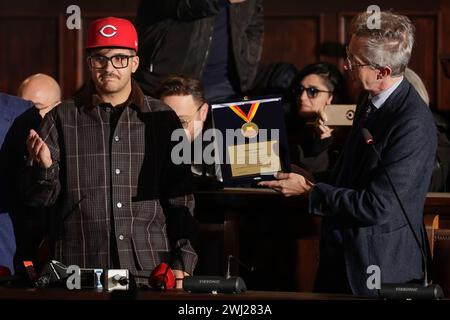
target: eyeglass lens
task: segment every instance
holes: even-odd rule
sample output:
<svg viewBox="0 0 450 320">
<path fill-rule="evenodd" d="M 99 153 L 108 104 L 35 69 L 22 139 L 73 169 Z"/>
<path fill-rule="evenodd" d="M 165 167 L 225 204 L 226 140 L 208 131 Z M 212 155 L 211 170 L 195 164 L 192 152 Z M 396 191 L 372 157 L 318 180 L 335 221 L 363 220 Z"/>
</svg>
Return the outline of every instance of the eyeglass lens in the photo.
<svg viewBox="0 0 450 320">
<path fill-rule="evenodd" d="M 134 56 L 121 55 L 117 55 L 109 57 L 104 56 L 100 55 L 97 55 L 90 57 L 90 62 L 92 67 L 98 69 L 102 69 L 107 67 L 108 60 L 109 61 L 111 61 L 112 65 L 117 69 L 124 68 L 128 67 L 129 59 L 133 57 Z"/>
</svg>

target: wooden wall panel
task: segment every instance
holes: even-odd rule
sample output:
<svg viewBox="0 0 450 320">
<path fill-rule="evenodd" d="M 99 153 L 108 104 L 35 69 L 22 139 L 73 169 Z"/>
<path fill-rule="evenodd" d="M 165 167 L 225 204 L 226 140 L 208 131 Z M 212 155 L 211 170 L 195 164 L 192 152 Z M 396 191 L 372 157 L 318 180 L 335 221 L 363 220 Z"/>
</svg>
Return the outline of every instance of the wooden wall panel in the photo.
<svg viewBox="0 0 450 320">
<path fill-rule="evenodd" d="M 438 46 L 439 36 L 438 32 L 439 18 L 439 13 L 435 12 L 427 15 L 423 14 L 408 14 L 416 28 L 416 42 L 410 62 L 410 68 L 416 72 L 422 79 L 427 89 L 430 99 L 430 105 L 437 106 L 437 71 L 439 67 L 438 54 Z"/>
<path fill-rule="evenodd" d="M 441 0 L 441 23 L 439 32 L 440 42 L 440 47 L 439 54 L 450 54 L 450 1 L 446 0 Z M 439 68 L 438 71 L 438 103 L 439 103 L 438 107 L 450 111 L 450 79 L 445 76 L 441 68 Z"/>
<path fill-rule="evenodd" d="M 62 88 L 63 98 L 70 98 L 86 79 L 84 53 L 83 49 L 85 28 L 81 30 L 69 30 L 66 26 L 66 20 L 69 16 L 66 12 L 67 6 L 76 5 L 80 6 L 83 22 L 83 26 L 87 26 L 89 22 L 96 18 L 107 16 L 119 16 L 133 19 L 140 0 L 130 0 L 126 2 L 119 0 L 102 0 L 98 1 L 76 0 L 63 0 L 58 2 L 47 0 L 36 1 L 26 0 L 19 0 L 15 2 L 0 1 L 0 60 L 4 63 L 0 69 L 0 91 L 15 95 L 17 88 L 26 76 L 39 72 L 46 73 L 56 78 Z M 35 59 L 44 55 L 40 63 L 34 63 Z"/>
<path fill-rule="evenodd" d="M 3 64 L 0 70 L 0 91 L 14 94 L 22 79 L 35 72 L 45 72 L 57 78 L 63 88 L 64 98 L 70 97 L 86 78 L 85 60 L 83 50 L 84 38 L 83 31 L 69 30 L 65 27 L 66 9 L 69 5 L 79 5 L 85 25 L 97 17 L 112 15 L 133 18 L 139 1 L 103 0 L 96 1 L 78 0 L 64 0 L 56 2 L 47 0 L 37 2 L 29 0 L 19 0 L 15 2 L 1 1 L 0 6 L 0 58 Z M 374 1 L 367 0 L 353 0 L 341 1 L 325 0 L 309 1 L 287 0 L 264 0 L 266 33 L 264 45 L 263 62 L 291 62 L 299 68 L 318 60 L 325 60 L 336 63 L 342 68 L 342 45 L 345 41 L 346 25 L 354 14 L 363 10 Z M 450 53 L 450 0 L 429 0 L 425 2 L 416 0 L 380 0 L 376 3 L 383 9 L 391 9 L 410 15 L 417 28 L 417 43 L 410 66 L 422 77 L 429 92 L 432 103 L 437 109 L 450 111 L 450 80 L 443 75 L 439 62 L 439 56 L 444 53 Z"/>
<path fill-rule="evenodd" d="M 437 72 L 439 68 L 438 53 L 439 31 L 438 33 L 439 23 L 439 12 L 432 12 L 428 13 L 418 12 L 398 12 L 408 16 L 416 27 L 416 39 L 409 67 L 419 75 L 423 81 L 427 89 L 430 99 L 430 104 L 434 107 L 439 104 L 436 100 L 437 92 Z M 348 44 L 350 37 L 350 24 L 352 19 L 357 13 L 354 12 L 350 13 L 339 13 L 339 40 L 342 45 Z M 339 61 L 339 67 L 343 70 L 344 59 L 342 57 Z"/>
<path fill-rule="evenodd" d="M 0 19 L 0 60 L 2 64 L 0 68 L 0 90 L 13 94 L 15 94 L 19 85 L 24 78 L 34 73 L 43 72 L 58 78 L 58 62 L 59 58 L 58 51 L 58 34 L 59 30 L 58 23 L 58 19 L 51 17 L 30 17 L 9 17 Z"/>
<path fill-rule="evenodd" d="M 319 14 L 318 16 L 266 16 L 265 21 L 265 29 L 264 48 L 262 61 L 267 63 L 280 62 L 289 62 L 294 64 L 299 68 L 307 64 L 315 62 L 319 59 L 318 49 L 322 41 L 321 33 L 322 31 L 322 20 Z"/>
</svg>

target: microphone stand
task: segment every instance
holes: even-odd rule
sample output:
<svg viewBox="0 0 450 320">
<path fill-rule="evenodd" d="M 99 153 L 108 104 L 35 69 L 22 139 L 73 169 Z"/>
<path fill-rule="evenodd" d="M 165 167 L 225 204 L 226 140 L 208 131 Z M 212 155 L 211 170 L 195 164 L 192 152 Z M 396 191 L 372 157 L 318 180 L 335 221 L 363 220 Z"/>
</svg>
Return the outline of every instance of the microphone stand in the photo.
<svg viewBox="0 0 450 320">
<path fill-rule="evenodd" d="M 250 272 L 254 270 L 254 267 L 249 267 L 241 262 L 239 259 L 235 258 L 231 255 L 229 255 L 225 277 L 219 276 L 189 276 L 184 278 L 183 285 L 183 289 L 188 292 L 194 293 L 239 293 L 247 291 L 246 285 L 244 281 L 241 277 L 232 277 L 230 274 L 230 270 L 231 258 L 235 259 L 238 263 L 250 271 Z"/>
<path fill-rule="evenodd" d="M 254 266 L 250 267 L 241 262 L 240 260 L 236 258 L 233 255 L 229 254 L 227 260 L 228 260 L 227 265 L 227 270 L 225 275 L 226 279 L 229 279 L 231 277 L 230 272 L 230 267 L 231 259 L 233 259 L 238 262 L 238 263 L 249 271 L 252 272 L 254 271 Z"/>
</svg>

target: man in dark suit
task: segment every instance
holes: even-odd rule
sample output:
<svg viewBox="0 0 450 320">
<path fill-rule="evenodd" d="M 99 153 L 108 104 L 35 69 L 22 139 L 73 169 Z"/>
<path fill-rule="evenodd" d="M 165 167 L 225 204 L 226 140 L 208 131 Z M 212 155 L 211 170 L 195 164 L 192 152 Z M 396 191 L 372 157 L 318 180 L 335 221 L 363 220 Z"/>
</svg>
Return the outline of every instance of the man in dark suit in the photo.
<svg viewBox="0 0 450 320">
<path fill-rule="evenodd" d="M 402 75 L 409 61 L 414 42 L 414 27 L 407 17 L 387 12 L 381 12 L 380 29 L 368 29 L 368 13 L 360 14 L 352 21 L 352 36 L 348 47 L 346 68 L 357 83 L 361 84 L 366 93 L 360 101 L 351 132 L 341 155 L 328 183 L 314 183 L 297 174 L 280 173 L 275 181 L 260 183 L 281 192 L 287 196 L 304 195 L 309 197 L 311 214 L 323 216 L 320 262 L 315 288 L 321 292 L 344 292 L 358 294 L 375 294 L 376 290 L 369 288 L 367 281 L 369 277 L 368 267 L 374 265 L 380 267 L 382 283 L 404 283 L 424 278 L 424 268 L 419 248 L 396 199 L 382 166 L 386 168 L 398 193 L 421 244 L 426 249 L 426 236 L 423 224 L 423 207 L 430 180 L 436 149 L 436 130 L 431 113 L 416 91 Z M 381 157 L 381 164 L 373 149 L 366 145 L 361 134 L 362 128 L 367 128 L 373 135 L 374 145 Z"/>
<path fill-rule="evenodd" d="M 13 260 L 16 248 L 15 238 L 10 216 L 11 210 L 15 204 L 13 200 L 12 193 L 14 181 L 14 176 L 18 174 L 16 167 L 17 163 L 9 161 L 13 155 L 7 151 L 7 145 L 11 145 L 17 148 L 24 145 L 25 139 L 12 134 L 12 128 L 16 118 L 32 106 L 31 103 L 19 98 L 0 93 L 0 185 L 0 265 L 8 268 L 14 274 L 14 269 Z"/>
</svg>

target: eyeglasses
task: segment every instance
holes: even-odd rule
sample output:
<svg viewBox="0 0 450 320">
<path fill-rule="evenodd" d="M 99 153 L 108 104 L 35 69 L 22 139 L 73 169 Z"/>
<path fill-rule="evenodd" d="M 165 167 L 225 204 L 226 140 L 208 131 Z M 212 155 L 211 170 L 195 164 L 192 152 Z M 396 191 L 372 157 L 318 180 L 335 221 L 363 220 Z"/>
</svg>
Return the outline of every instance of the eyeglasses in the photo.
<svg viewBox="0 0 450 320">
<path fill-rule="evenodd" d="M 180 121 L 182 125 L 182 127 L 186 129 L 193 120 L 195 115 L 197 114 L 203 105 L 203 102 L 196 110 L 194 113 L 188 116 L 184 116 L 180 117 Z"/>
<path fill-rule="evenodd" d="M 129 59 L 135 57 L 135 55 L 127 55 L 119 54 L 110 57 L 99 55 L 90 56 L 89 59 L 91 67 L 95 69 L 103 69 L 107 67 L 108 61 L 110 61 L 114 68 L 119 69 L 125 68 L 128 67 L 129 61 Z"/>
<path fill-rule="evenodd" d="M 309 87 L 307 88 L 302 85 L 301 84 L 298 88 L 298 97 L 300 97 L 303 93 L 303 91 L 306 91 L 308 98 L 313 99 L 317 97 L 320 92 L 332 93 L 332 91 L 330 91 L 320 90 L 314 87 Z"/>
<path fill-rule="evenodd" d="M 372 64 L 366 63 L 368 64 L 363 64 L 355 62 L 352 62 L 352 60 L 350 57 L 351 55 L 349 51 L 348 46 L 346 46 L 346 69 L 350 71 L 352 71 L 357 68 L 367 66 L 372 66 Z"/>
</svg>

